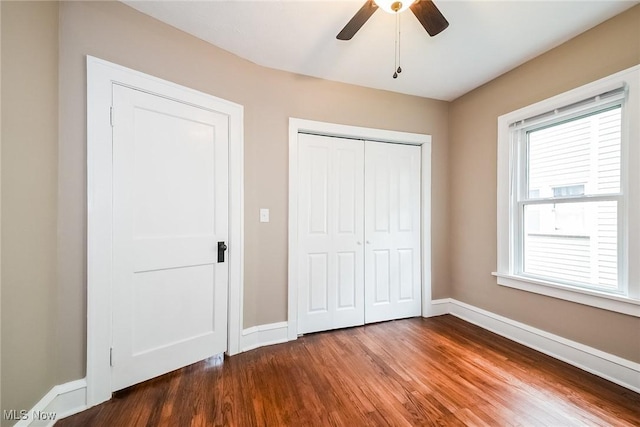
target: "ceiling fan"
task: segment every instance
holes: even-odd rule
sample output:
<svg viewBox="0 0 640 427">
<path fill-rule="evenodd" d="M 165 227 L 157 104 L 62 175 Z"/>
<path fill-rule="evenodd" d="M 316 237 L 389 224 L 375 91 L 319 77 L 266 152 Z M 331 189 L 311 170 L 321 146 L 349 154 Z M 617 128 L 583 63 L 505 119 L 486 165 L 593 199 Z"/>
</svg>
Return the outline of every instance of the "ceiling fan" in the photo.
<svg viewBox="0 0 640 427">
<path fill-rule="evenodd" d="M 430 36 L 434 36 L 438 34 L 448 27 L 449 23 L 436 6 L 431 0 L 405 0 L 404 2 L 396 0 L 367 0 L 365 3 L 340 32 L 336 38 L 340 40 L 350 40 L 356 33 L 366 22 L 379 7 L 388 12 L 397 14 L 409 8 L 413 13 Z"/>
</svg>

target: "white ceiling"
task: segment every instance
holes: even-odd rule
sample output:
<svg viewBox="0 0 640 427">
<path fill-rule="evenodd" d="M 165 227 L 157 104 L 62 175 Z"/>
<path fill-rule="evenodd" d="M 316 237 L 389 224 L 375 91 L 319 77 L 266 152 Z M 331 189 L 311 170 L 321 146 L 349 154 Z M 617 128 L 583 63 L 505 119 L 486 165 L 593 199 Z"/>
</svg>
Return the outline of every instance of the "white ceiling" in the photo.
<svg viewBox="0 0 640 427">
<path fill-rule="evenodd" d="M 408 10 L 401 15 L 401 64 L 403 72 L 393 80 L 395 17 L 381 10 L 377 11 L 350 41 L 339 41 L 335 37 L 362 5 L 364 0 L 329 1 L 323 0 L 215 1 L 123 1 L 131 7 L 255 63 L 268 67 L 326 79 L 408 94 L 444 100 L 452 100 L 538 55 L 639 3 L 628 0 L 536 1 L 434 0 L 451 25 L 436 37 L 429 37 L 412 13 Z"/>
</svg>

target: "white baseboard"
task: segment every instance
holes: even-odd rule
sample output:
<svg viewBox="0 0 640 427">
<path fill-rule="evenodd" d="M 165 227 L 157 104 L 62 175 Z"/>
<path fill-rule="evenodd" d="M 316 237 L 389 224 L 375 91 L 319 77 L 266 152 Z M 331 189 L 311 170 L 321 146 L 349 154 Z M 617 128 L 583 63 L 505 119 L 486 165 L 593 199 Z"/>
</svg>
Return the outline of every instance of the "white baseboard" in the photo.
<svg viewBox="0 0 640 427">
<path fill-rule="evenodd" d="M 448 298 L 446 299 L 432 300 L 431 305 L 425 304 L 423 307 L 423 313 L 422 317 L 431 317 L 449 314 L 450 306 L 450 299 Z"/>
<path fill-rule="evenodd" d="M 268 324 L 251 327 L 243 330 L 240 345 L 240 351 L 242 352 L 265 346 L 282 343 L 288 341 L 288 326 L 287 322 L 280 322 L 276 323 Z"/>
<path fill-rule="evenodd" d="M 640 364 L 567 339 L 476 307 L 453 299 L 432 300 L 432 311 L 444 314 L 448 313 L 473 324 L 572 365 L 636 392 L 640 393 Z"/>
<path fill-rule="evenodd" d="M 44 427 L 53 426 L 56 421 L 60 419 L 77 413 L 87 409 L 86 387 L 87 387 L 85 378 L 55 386 L 30 410 L 15 424 L 15 427 Z"/>
</svg>

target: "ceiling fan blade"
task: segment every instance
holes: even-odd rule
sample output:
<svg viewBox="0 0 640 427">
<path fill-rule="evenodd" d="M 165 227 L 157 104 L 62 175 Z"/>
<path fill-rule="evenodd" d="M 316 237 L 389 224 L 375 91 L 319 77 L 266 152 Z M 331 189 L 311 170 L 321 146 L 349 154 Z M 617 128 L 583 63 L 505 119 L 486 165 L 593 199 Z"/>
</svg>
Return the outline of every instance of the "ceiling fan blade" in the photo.
<svg viewBox="0 0 640 427">
<path fill-rule="evenodd" d="M 367 0 L 366 2 L 339 33 L 336 38 L 340 40 L 350 40 L 371 16 L 378 8 L 378 7 L 373 0 Z"/>
<path fill-rule="evenodd" d="M 436 6 L 431 0 L 418 0 L 417 2 L 410 6 L 410 8 L 430 36 L 434 36 L 438 34 L 448 27 L 449 23 Z"/>
</svg>

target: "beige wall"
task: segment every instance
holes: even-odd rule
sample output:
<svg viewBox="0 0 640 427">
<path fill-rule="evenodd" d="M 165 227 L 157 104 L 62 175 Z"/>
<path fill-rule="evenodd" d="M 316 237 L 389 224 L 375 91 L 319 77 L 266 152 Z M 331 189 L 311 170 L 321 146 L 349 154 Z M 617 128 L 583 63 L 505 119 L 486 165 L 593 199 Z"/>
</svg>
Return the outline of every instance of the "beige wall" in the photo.
<svg viewBox="0 0 640 427">
<path fill-rule="evenodd" d="M 2 2 L 2 47 L 2 115 L 1 212 L 2 314 L 2 375 L 1 379 L 2 409 L 29 409 L 56 384 L 55 324 L 57 172 L 58 86 L 58 5 L 54 3 L 34 3 Z M 2 426 L 12 424 L 3 420 Z"/>
<path fill-rule="evenodd" d="M 2 342 L 1 338 L 2 324 L 2 300 L 1 296 L 2 292 L 2 279 L 1 260 L 2 262 L 1 250 L 2 232 L 1 234 L 2 224 L 1 217 L 2 219 L 1 189 L 0 191 L 0 410 L 2 410 L 2 389 L 1 385 L 2 371 L 2 348 L 1 344 Z M 1 53 L 2 39 L 2 8 L 0 5 L 0 189 L 2 188 L 1 181 L 2 170 L 1 163 L 2 131 L 1 133 L 2 125 L 2 83 L 1 85 L 2 77 L 2 57 Z"/>
<path fill-rule="evenodd" d="M 455 100 L 450 107 L 450 164 L 449 173 L 451 189 L 450 209 L 452 297 L 507 317 L 636 362 L 640 362 L 640 318 L 628 316 L 517 290 L 498 286 L 490 273 L 496 269 L 496 145 L 498 116 L 640 63 L 640 6 L 636 6 L 628 11 L 505 74 L 489 83 Z"/>
<path fill-rule="evenodd" d="M 432 134 L 433 138 L 433 281 L 435 298 L 448 296 L 447 227 L 448 103 L 326 81 L 260 67 L 137 12 L 121 3 L 68 2 L 62 4 L 60 12 L 60 102 L 58 258 L 58 286 L 59 316 L 58 350 L 60 354 L 57 381 L 61 383 L 84 376 L 85 358 L 86 225 L 85 55 L 91 55 L 227 99 L 245 106 L 245 268 L 244 327 L 287 320 L 287 252 L 288 118 L 293 117 L 353 125 Z M 258 223 L 258 212 L 260 207 L 271 208 L 271 223 Z"/>
</svg>

